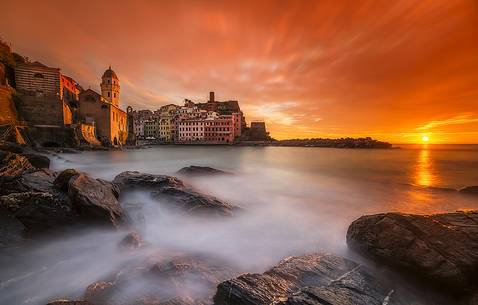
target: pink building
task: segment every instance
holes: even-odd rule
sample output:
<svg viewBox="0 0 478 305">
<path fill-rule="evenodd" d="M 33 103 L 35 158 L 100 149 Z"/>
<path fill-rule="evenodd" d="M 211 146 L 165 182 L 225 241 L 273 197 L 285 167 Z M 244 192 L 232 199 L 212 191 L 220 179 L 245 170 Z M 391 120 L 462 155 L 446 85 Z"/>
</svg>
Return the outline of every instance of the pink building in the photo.
<svg viewBox="0 0 478 305">
<path fill-rule="evenodd" d="M 177 129 L 178 133 L 178 142 L 181 143 L 189 143 L 187 142 L 196 143 L 200 143 L 204 142 L 205 123 L 205 119 L 186 119 L 178 121 L 178 125 Z"/>
</svg>

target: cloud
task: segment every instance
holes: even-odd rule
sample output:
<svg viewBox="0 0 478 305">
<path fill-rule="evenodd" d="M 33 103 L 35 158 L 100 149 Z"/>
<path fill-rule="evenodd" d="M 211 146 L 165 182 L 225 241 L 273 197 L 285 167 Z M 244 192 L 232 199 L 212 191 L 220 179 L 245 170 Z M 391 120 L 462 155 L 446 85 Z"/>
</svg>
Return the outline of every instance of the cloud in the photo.
<svg viewBox="0 0 478 305">
<path fill-rule="evenodd" d="M 474 118 L 471 114 L 461 114 L 463 115 L 458 115 L 447 119 L 441 120 L 437 120 L 429 122 L 426 124 L 415 129 L 418 130 L 427 130 L 432 129 L 438 127 L 450 125 L 466 124 L 478 122 L 478 118 Z"/>
</svg>

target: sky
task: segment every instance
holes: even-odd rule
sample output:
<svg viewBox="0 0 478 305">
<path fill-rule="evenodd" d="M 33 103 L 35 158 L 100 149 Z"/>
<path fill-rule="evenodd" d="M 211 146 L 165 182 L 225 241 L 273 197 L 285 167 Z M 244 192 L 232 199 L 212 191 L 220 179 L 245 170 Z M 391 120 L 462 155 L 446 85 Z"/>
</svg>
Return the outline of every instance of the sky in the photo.
<svg viewBox="0 0 478 305">
<path fill-rule="evenodd" d="M 431 143 L 478 143 L 478 0 L 364 1 L 335 0 L 213 1 L 42 1 L 0 0 L 0 37 L 12 45 L 14 51 L 50 66 L 58 67 L 86 88 L 98 89 L 102 73 L 110 64 L 119 77 L 121 85 L 121 106 L 154 110 L 167 103 L 182 104 L 185 98 L 195 101 L 206 101 L 209 91 L 215 91 L 217 100 L 238 100 L 248 123 L 253 120 L 265 120 L 272 137 L 279 139 L 323 137 L 367 136 L 395 143 L 418 143 L 427 135 Z"/>
</svg>

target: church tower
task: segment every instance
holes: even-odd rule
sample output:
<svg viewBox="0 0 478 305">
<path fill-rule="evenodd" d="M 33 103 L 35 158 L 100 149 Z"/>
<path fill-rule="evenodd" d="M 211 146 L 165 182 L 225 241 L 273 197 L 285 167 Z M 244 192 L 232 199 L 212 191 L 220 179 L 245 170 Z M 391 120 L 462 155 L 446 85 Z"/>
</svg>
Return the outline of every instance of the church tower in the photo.
<svg viewBox="0 0 478 305">
<path fill-rule="evenodd" d="M 118 107 L 119 107 L 119 97 L 120 89 L 119 80 L 116 74 L 111 68 L 111 65 L 104 73 L 102 77 L 101 88 L 101 92 L 103 97 L 109 101 L 112 104 Z"/>
</svg>

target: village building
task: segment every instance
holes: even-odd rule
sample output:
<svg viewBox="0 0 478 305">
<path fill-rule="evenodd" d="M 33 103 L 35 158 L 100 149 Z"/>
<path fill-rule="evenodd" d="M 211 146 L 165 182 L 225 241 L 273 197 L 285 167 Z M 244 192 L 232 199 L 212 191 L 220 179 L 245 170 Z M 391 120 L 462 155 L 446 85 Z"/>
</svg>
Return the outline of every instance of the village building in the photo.
<svg viewBox="0 0 478 305">
<path fill-rule="evenodd" d="M 126 112 L 119 108 L 119 97 L 120 87 L 119 80 L 116 74 L 110 67 L 103 73 L 101 84 L 100 83 L 102 95 L 91 89 L 87 89 L 79 94 L 79 109 L 80 117 L 84 122 L 94 124 L 98 139 L 103 143 L 107 145 L 121 146 L 125 144 L 128 135 L 127 130 L 127 117 Z"/>
<path fill-rule="evenodd" d="M 163 106 L 159 109 L 159 140 L 163 142 L 174 142 L 176 139 L 176 122 L 178 105 L 170 104 Z"/>
<path fill-rule="evenodd" d="M 29 62 L 18 64 L 15 70 L 15 79 L 16 89 L 19 94 L 19 98 L 17 102 L 17 106 L 24 121 L 31 126 L 57 126 L 62 127 L 72 125 L 74 114 L 78 105 L 78 96 L 80 89 L 76 82 L 71 78 L 62 74 L 59 68 L 51 68 L 37 61 L 32 63 Z"/>
</svg>

